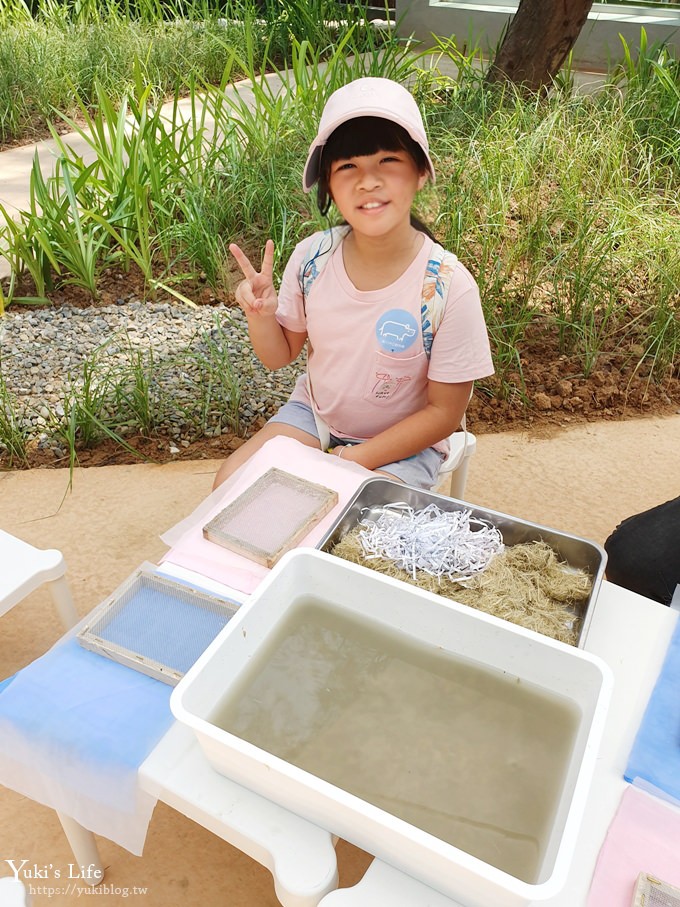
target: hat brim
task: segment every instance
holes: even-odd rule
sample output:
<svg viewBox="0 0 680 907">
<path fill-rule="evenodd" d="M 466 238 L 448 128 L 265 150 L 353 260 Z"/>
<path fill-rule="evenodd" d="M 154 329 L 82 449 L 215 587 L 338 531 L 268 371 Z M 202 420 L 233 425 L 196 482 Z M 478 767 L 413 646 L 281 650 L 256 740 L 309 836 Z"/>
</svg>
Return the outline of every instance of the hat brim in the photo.
<svg viewBox="0 0 680 907">
<path fill-rule="evenodd" d="M 396 114 L 386 115 L 384 110 L 378 109 L 363 108 L 360 112 L 354 112 L 348 115 L 338 118 L 318 133 L 310 148 L 303 172 L 303 189 L 305 193 L 309 193 L 319 179 L 320 173 L 320 165 L 323 148 L 334 131 L 342 124 L 358 117 L 376 117 L 388 120 L 402 127 L 417 144 L 421 147 L 426 159 L 429 178 L 435 184 L 436 177 L 425 136 L 414 130 L 410 123 L 406 122 Z"/>
</svg>

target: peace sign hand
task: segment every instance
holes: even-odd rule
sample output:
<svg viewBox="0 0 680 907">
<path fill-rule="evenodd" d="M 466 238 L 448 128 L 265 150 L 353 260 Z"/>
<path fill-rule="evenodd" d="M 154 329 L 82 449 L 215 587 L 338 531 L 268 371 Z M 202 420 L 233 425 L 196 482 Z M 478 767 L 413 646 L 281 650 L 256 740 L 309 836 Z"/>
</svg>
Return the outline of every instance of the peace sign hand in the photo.
<svg viewBox="0 0 680 907">
<path fill-rule="evenodd" d="M 262 260 L 261 269 L 258 273 L 247 257 L 237 244 L 230 244 L 229 248 L 245 277 L 236 288 L 235 295 L 236 300 L 247 316 L 270 316 L 274 314 L 278 303 L 277 296 L 273 283 L 274 244 L 272 240 L 267 240 Z"/>
</svg>

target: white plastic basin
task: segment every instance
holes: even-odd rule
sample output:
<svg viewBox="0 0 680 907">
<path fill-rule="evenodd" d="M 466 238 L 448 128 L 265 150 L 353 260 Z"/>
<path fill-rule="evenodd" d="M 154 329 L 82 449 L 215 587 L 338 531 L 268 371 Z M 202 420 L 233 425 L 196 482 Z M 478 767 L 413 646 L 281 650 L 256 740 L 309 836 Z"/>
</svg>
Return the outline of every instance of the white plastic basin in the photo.
<svg viewBox="0 0 680 907">
<path fill-rule="evenodd" d="M 611 688 L 610 671 L 601 660 L 585 652 L 312 549 L 298 549 L 286 555 L 185 676 L 170 696 L 174 717 L 193 729 L 210 763 L 219 772 L 346 839 L 468 907 L 517 907 L 553 897 L 565 884 L 596 759 Z M 359 646 L 345 675 L 326 657 L 350 646 L 337 635 L 336 621 Z M 304 614 L 304 632 L 318 621 L 319 651 L 298 636 L 284 637 Z M 562 768 L 551 777 L 552 731 L 562 734 L 562 726 L 571 728 L 562 740 Z M 478 791 L 461 820 L 456 799 L 468 789 Z M 517 765 L 516 746 L 531 739 L 528 765 Z M 545 801 L 538 835 L 531 828 L 536 803 Z M 489 703 L 478 692 L 503 689 L 503 701 Z M 533 866 L 513 862 L 516 853 L 536 852 Z M 448 685 L 448 670 L 465 671 L 452 687 Z M 499 861 L 494 854 L 497 839 L 508 851 Z M 251 729 L 262 727 L 263 739 Z"/>
</svg>

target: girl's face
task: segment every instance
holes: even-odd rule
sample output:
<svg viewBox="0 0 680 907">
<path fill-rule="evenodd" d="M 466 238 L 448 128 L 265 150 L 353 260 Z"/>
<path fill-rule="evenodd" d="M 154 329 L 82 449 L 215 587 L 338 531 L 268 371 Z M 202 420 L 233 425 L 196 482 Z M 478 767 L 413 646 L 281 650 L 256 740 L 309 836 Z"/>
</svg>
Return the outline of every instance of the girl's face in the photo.
<svg viewBox="0 0 680 907">
<path fill-rule="evenodd" d="M 405 150 L 379 151 L 372 154 L 343 158 L 333 161 L 330 167 L 329 188 L 333 201 L 345 220 L 356 232 L 373 237 L 380 237 L 409 227 L 411 207 L 415 196 L 427 181 L 427 173 L 420 173 L 411 155 Z"/>
</svg>

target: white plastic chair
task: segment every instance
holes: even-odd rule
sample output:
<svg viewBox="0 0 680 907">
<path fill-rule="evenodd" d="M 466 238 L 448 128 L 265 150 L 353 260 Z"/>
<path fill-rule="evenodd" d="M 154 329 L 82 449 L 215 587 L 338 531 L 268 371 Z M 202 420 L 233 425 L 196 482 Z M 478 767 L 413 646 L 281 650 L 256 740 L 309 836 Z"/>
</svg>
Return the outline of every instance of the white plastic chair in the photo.
<svg viewBox="0 0 680 907">
<path fill-rule="evenodd" d="M 448 456 L 440 467 L 438 481 L 435 487 L 436 492 L 458 499 L 464 499 L 465 490 L 470 460 L 476 449 L 476 436 L 464 428 L 453 433 L 449 438 L 450 450 Z"/>
<path fill-rule="evenodd" d="M 39 549 L 0 529 L 0 616 L 5 614 L 43 584 L 47 583 L 58 614 L 64 627 L 69 630 L 78 621 L 78 614 L 67 582 L 65 578 L 66 565 L 61 552 L 55 549 Z"/>
<path fill-rule="evenodd" d="M 13 877 L 4 877 L 0 879 L 0 904 L 3 907 L 27 907 L 31 904 L 31 900 L 27 891 L 23 883 L 19 880 Z"/>
</svg>

